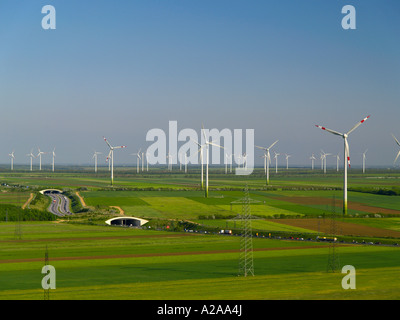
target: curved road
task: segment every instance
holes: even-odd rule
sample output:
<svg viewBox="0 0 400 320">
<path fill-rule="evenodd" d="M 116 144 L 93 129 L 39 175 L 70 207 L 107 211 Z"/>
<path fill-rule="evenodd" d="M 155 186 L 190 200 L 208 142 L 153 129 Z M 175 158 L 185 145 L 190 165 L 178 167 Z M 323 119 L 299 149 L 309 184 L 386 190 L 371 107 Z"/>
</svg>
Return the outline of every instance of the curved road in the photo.
<svg viewBox="0 0 400 320">
<path fill-rule="evenodd" d="M 51 203 L 48 209 L 50 212 L 58 216 L 63 216 L 72 214 L 69 210 L 69 199 L 65 196 L 59 193 L 46 193 L 51 199 Z"/>
</svg>

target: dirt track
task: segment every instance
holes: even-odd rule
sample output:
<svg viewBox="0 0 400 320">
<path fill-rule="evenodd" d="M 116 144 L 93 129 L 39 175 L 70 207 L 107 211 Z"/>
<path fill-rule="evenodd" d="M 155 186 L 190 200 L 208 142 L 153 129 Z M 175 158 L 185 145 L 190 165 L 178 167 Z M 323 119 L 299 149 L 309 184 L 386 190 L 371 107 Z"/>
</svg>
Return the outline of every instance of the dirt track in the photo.
<svg viewBox="0 0 400 320">
<path fill-rule="evenodd" d="M 83 198 L 79 193 L 80 192 L 76 192 L 76 194 L 80 200 L 83 207 L 87 207 L 87 206 Z"/>
<path fill-rule="evenodd" d="M 22 209 L 25 209 L 29 204 L 32 200 L 34 196 L 34 195 L 35 194 L 31 193 L 29 198 L 22 207 Z"/>
<path fill-rule="evenodd" d="M 117 206 L 111 206 L 109 207 L 114 208 L 118 210 L 120 214 L 121 215 L 125 215 L 124 211 L 121 207 Z"/>
</svg>

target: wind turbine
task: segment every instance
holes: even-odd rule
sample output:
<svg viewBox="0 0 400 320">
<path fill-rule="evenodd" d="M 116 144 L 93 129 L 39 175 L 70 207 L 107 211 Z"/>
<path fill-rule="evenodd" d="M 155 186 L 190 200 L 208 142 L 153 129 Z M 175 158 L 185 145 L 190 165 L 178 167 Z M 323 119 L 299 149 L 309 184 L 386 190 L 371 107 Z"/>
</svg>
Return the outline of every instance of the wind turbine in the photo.
<svg viewBox="0 0 400 320">
<path fill-rule="evenodd" d="M 321 170 L 323 170 L 324 166 L 324 157 L 322 153 L 321 153 L 320 157 L 321 161 Z"/>
<path fill-rule="evenodd" d="M 102 153 L 101 152 L 97 152 L 95 151 L 92 158 L 96 159 L 95 160 L 95 171 L 97 174 L 97 169 L 98 155 Z"/>
<path fill-rule="evenodd" d="M 314 162 L 316 159 L 314 155 L 314 152 L 310 158 L 312 163 L 312 170 L 314 170 Z"/>
<path fill-rule="evenodd" d="M 288 160 L 290 156 L 291 158 L 291 155 L 287 154 L 285 154 L 286 160 L 286 164 L 287 164 L 286 168 L 288 171 Z"/>
<path fill-rule="evenodd" d="M 32 159 L 36 157 L 33 155 L 33 151 L 32 149 L 30 154 L 28 154 L 26 155 L 30 157 L 30 171 L 32 171 Z"/>
<path fill-rule="evenodd" d="M 184 157 L 185 161 L 184 159 L 185 163 L 184 161 L 185 166 L 185 170 L 184 168 L 185 173 L 187 173 L 187 165 L 188 163 L 187 158 L 187 154 L 185 151 Z"/>
<path fill-rule="evenodd" d="M 323 164 L 324 173 L 326 173 L 326 165 L 327 159 L 326 161 L 326 156 L 331 155 L 330 153 L 326 153 L 322 150 L 321 149 L 322 155 L 321 153 L 321 157 Z"/>
<path fill-rule="evenodd" d="M 52 152 L 52 170 L 54 173 L 54 169 L 55 155 L 56 157 L 55 151 L 55 147 Z"/>
<path fill-rule="evenodd" d="M 172 171 L 172 156 L 169 151 L 167 155 L 168 163 L 168 170 L 171 171 Z"/>
<path fill-rule="evenodd" d="M 202 126 L 202 130 L 204 138 L 204 145 L 200 145 L 198 142 L 196 142 L 200 148 L 199 150 L 201 153 L 201 157 L 202 155 L 202 150 L 204 146 L 206 153 L 206 176 L 205 197 L 208 198 L 208 188 L 209 182 L 208 178 L 209 164 L 209 146 L 211 145 L 216 146 L 220 148 L 224 149 L 223 147 L 213 143 L 212 141 L 211 143 L 205 133 L 205 131 L 203 125 Z M 203 168 L 203 164 L 202 162 L 202 166 Z M 203 169 L 202 172 L 203 174 Z"/>
<path fill-rule="evenodd" d="M 335 157 L 336 157 L 337 166 L 336 164 L 337 173 L 339 170 L 339 164 L 340 158 L 338 153 Z"/>
<path fill-rule="evenodd" d="M 269 150 L 280 140 L 277 140 L 267 148 L 258 146 L 255 146 L 258 148 L 264 150 L 265 162 L 264 160 L 265 165 L 266 179 L 266 185 L 269 185 L 269 165 L 271 161 L 270 153 Z"/>
<path fill-rule="evenodd" d="M 204 166 L 203 161 L 204 161 L 203 156 L 203 150 L 206 145 L 204 144 L 202 145 L 200 144 L 196 141 L 192 139 L 190 140 L 192 141 L 198 145 L 199 149 L 198 149 L 201 165 L 201 189 L 202 191 L 204 187 L 203 176 L 204 176 L 203 171 L 204 170 L 203 167 Z"/>
<path fill-rule="evenodd" d="M 141 155 L 141 149 L 138 149 L 140 150 L 136 153 L 130 154 L 132 155 L 136 155 L 137 159 L 137 173 L 139 173 L 140 169 L 139 170 L 140 166 L 140 160 L 142 160 Z"/>
<path fill-rule="evenodd" d="M 239 154 L 237 158 L 238 159 L 237 166 L 239 169 L 240 167 L 240 165 L 244 164 L 244 159 L 242 164 L 243 155 L 241 154 Z"/>
<path fill-rule="evenodd" d="M 44 152 L 40 151 L 40 148 L 38 148 L 38 153 L 37 157 L 39 157 L 39 169 L 41 172 L 41 166 L 42 154 L 47 154 Z"/>
<path fill-rule="evenodd" d="M 231 155 L 230 156 L 227 152 L 225 155 L 225 174 L 229 173 L 228 172 L 228 163 L 232 160 Z"/>
<path fill-rule="evenodd" d="M 267 161 L 268 158 L 266 153 L 265 152 L 263 156 L 260 157 L 264 159 L 264 173 L 267 174 L 267 163 L 268 159 Z"/>
<path fill-rule="evenodd" d="M 11 170 L 13 170 L 13 162 L 15 158 L 14 154 L 14 150 L 13 149 L 12 153 L 9 154 L 9 155 L 11 158 Z"/>
<path fill-rule="evenodd" d="M 363 154 L 363 173 L 365 173 L 365 166 L 366 158 L 366 154 L 368 150 L 368 148 Z"/>
<path fill-rule="evenodd" d="M 398 146 L 400 147 L 400 143 L 392 133 L 392 135 L 393 137 Z M 394 165 L 400 155 L 400 149 L 394 161 Z"/>
<path fill-rule="evenodd" d="M 243 164 L 243 168 L 247 169 L 247 155 L 245 152 L 243 155 L 243 160 L 244 160 Z"/>
<path fill-rule="evenodd" d="M 278 171 L 278 156 L 281 154 L 274 151 L 274 155 L 275 153 L 274 157 L 276 166 L 276 174 Z"/>
<path fill-rule="evenodd" d="M 110 151 L 107 157 L 107 162 L 109 158 L 110 160 L 111 158 L 111 185 L 113 185 L 114 175 L 114 156 L 113 158 L 114 150 L 117 149 L 126 148 L 126 146 L 117 146 L 113 147 L 107 140 L 104 136 L 103 138 L 104 140 L 108 146 L 110 150 Z"/>
<path fill-rule="evenodd" d="M 333 134 L 337 135 L 343 138 L 344 142 L 344 178 L 343 197 L 343 214 L 346 215 L 347 213 L 347 164 L 350 168 L 350 158 L 348 141 L 347 140 L 350 133 L 352 132 L 359 126 L 367 120 L 370 116 L 370 115 L 365 118 L 359 122 L 350 130 L 346 133 L 342 133 L 329 129 L 326 128 L 322 126 L 316 125 L 316 127 L 329 132 Z"/>
</svg>

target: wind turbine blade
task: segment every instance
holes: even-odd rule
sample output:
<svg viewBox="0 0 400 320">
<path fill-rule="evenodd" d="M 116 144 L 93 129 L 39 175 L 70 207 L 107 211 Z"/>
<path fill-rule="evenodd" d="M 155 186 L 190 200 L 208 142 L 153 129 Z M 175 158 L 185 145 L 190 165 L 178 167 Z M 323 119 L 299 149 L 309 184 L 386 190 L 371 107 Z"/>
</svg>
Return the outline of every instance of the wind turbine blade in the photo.
<svg viewBox="0 0 400 320">
<path fill-rule="evenodd" d="M 113 148 L 104 136 L 103 137 L 104 141 L 106 142 L 110 149 L 112 149 Z"/>
<path fill-rule="evenodd" d="M 267 149 L 271 149 L 279 140 L 277 140 Z"/>
<path fill-rule="evenodd" d="M 203 124 L 202 125 L 202 130 L 204 137 L 206 143 L 208 141 L 206 136 L 205 131 Z"/>
<path fill-rule="evenodd" d="M 400 155 L 400 151 L 399 151 L 394 161 L 394 165 L 395 163 L 399 157 Z"/>
<path fill-rule="evenodd" d="M 195 139 L 190 138 L 190 142 L 191 141 L 195 143 L 201 148 L 202 147 L 198 142 L 198 141 L 193 140 Z"/>
<path fill-rule="evenodd" d="M 223 149 L 225 148 L 221 146 L 213 143 L 212 142 L 208 142 L 208 144 L 218 147 Z"/>
<path fill-rule="evenodd" d="M 400 146 L 400 143 L 392 133 L 392 135 L 397 144 Z"/>
<path fill-rule="evenodd" d="M 343 134 L 333 130 L 323 127 L 324 126 L 314 125 L 317 127 L 323 130 L 327 131 L 336 135 L 343 136 Z"/>
<path fill-rule="evenodd" d="M 114 149 L 126 148 L 128 146 L 117 146 L 115 147 L 112 148 Z"/>
<path fill-rule="evenodd" d="M 368 116 L 356 124 L 347 134 L 348 135 L 353 131 L 359 126 L 367 120 L 370 116 L 370 115 Z"/>
<path fill-rule="evenodd" d="M 256 146 L 254 147 L 256 147 L 263 150 L 267 150 L 267 148 L 254 145 Z"/>
</svg>

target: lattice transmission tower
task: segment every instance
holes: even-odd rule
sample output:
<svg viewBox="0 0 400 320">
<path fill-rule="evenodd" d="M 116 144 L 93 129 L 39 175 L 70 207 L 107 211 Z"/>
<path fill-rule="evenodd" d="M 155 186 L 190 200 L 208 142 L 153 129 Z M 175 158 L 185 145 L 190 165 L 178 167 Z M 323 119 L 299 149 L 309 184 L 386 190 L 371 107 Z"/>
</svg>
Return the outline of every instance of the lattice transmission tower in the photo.
<svg viewBox="0 0 400 320">
<path fill-rule="evenodd" d="M 239 276 L 243 276 L 246 277 L 250 275 L 254 276 L 253 246 L 252 239 L 251 217 L 250 202 L 251 199 L 249 197 L 248 186 L 246 185 L 242 202 L 242 212 L 240 217 L 242 226 L 242 232 L 240 244 L 239 271 Z"/>
</svg>

